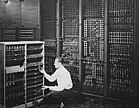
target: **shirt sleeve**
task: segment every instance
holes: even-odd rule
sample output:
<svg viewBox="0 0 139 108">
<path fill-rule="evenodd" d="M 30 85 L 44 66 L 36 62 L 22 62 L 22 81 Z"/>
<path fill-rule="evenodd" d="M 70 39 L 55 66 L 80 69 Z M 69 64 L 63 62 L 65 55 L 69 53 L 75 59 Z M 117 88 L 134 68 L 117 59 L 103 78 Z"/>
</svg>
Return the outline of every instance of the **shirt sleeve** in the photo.
<svg viewBox="0 0 139 108">
<path fill-rule="evenodd" d="M 51 82 L 55 81 L 56 80 L 57 72 L 55 70 L 54 74 L 50 75 L 46 73 L 44 75 L 46 78 L 47 79 Z"/>
<path fill-rule="evenodd" d="M 67 81 L 63 82 L 61 82 L 61 83 L 57 85 L 59 86 L 52 86 L 51 85 L 50 90 L 60 91 L 64 90 L 66 85 L 67 85 L 66 82 Z"/>
<path fill-rule="evenodd" d="M 52 90 L 56 91 L 60 91 L 64 90 L 64 88 L 59 86 L 49 86 L 49 89 Z"/>
</svg>

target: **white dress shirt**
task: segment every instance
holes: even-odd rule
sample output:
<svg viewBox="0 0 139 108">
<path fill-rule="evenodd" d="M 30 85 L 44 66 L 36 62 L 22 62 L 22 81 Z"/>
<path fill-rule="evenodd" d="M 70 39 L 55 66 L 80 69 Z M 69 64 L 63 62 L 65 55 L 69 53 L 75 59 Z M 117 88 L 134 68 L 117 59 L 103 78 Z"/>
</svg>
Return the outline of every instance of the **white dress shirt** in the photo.
<svg viewBox="0 0 139 108">
<path fill-rule="evenodd" d="M 51 75 L 51 76 L 47 74 L 45 74 L 45 76 L 50 82 L 54 82 L 53 81 L 57 80 L 57 84 L 59 85 L 55 86 L 49 86 L 49 88 L 50 90 L 61 91 L 65 89 L 71 89 L 73 86 L 72 79 L 71 81 L 71 76 L 68 70 L 67 70 L 63 65 L 59 67 L 54 73 L 54 74 Z"/>
</svg>

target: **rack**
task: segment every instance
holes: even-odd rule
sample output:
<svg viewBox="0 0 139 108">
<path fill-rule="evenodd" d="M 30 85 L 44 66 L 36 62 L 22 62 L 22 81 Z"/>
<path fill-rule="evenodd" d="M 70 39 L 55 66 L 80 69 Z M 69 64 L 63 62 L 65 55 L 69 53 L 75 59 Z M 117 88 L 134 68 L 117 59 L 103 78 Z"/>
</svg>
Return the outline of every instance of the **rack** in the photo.
<svg viewBox="0 0 139 108">
<path fill-rule="evenodd" d="M 57 56 L 64 56 L 64 65 L 71 73 L 74 84 L 78 90 L 83 94 L 95 97 L 101 97 L 101 100 L 115 101 L 121 103 L 132 103 L 133 107 L 138 103 L 138 93 L 139 87 L 137 83 L 139 78 L 139 74 L 138 73 L 139 69 L 138 65 L 139 61 L 138 53 L 139 55 L 138 34 L 139 24 L 137 19 L 139 18 L 138 11 L 138 0 L 57 0 L 57 4 L 55 5 L 57 14 L 56 30 Z"/>
<path fill-rule="evenodd" d="M 33 102 L 35 102 L 40 101 L 43 97 L 44 94 L 42 90 L 41 92 L 41 87 L 44 85 L 43 76 L 39 71 L 38 66 L 44 67 L 44 42 L 38 41 L 26 41 L 18 42 L 20 41 L 17 42 L 1 42 L 0 45 L 1 61 L 0 71 L 1 69 L 0 78 L 1 82 L 0 87 L 0 92 L 4 95 L 0 95 L 0 104 L 2 107 L 3 108 L 19 108 L 17 107 L 24 108 L 29 107 L 34 105 Z"/>
<path fill-rule="evenodd" d="M 56 36 L 57 34 L 56 29 L 57 15 L 56 11 L 57 9 L 56 4 L 57 6 L 57 0 L 40 0 L 40 10 L 41 26 L 41 41 L 42 39 L 45 43 L 45 71 L 46 69 L 47 73 L 52 74 L 55 70 L 54 66 L 53 63 L 54 65 L 54 60 L 56 56 L 57 50 L 57 40 Z M 45 15 L 44 13 L 45 11 Z"/>
<path fill-rule="evenodd" d="M 61 5 L 62 9 L 61 7 L 62 13 L 61 12 L 62 19 L 62 23 L 61 21 L 62 25 L 61 27 L 62 36 L 60 37 L 62 40 L 62 48 L 61 46 L 62 51 L 61 54 L 64 59 L 64 65 L 68 70 L 71 74 L 73 81 L 74 85 L 74 89 L 76 90 L 81 89 L 78 87 L 80 83 L 79 78 L 79 63 L 80 59 L 79 54 L 79 13 L 78 15 L 79 11 L 79 1 L 77 0 L 63 0 L 61 1 Z"/>
<path fill-rule="evenodd" d="M 134 37 L 135 37 L 134 32 L 135 34 L 134 27 L 135 27 L 134 24 L 135 16 L 134 18 L 135 4 L 135 0 L 122 1 L 114 0 L 116 1 L 111 0 L 113 1 L 108 1 L 108 45 L 108 96 L 122 99 L 126 100 L 130 100 L 133 98 L 134 86 L 133 88 L 134 82 L 134 52 L 135 48 L 134 43 L 135 42 Z"/>
</svg>

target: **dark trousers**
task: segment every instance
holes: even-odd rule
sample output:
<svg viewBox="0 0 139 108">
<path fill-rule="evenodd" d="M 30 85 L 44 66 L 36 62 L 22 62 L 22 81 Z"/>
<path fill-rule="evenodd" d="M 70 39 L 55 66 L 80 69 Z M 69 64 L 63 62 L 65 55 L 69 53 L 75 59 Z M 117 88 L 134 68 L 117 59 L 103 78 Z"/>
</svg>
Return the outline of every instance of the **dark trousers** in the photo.
<svg viewBox="0 0 139 108">
<path fill-rule="evenodd" d="M 71 89 L 69 90 L 65 89 L 62 91 L 53 91 L 53 90 L 49 92 L 49 93 L 44 96 L 44 100 L 42 100 L 46 103 L 55 104 L 53 103 L 58 103 L 58 104 L 65 101 L 66 100 L 71 97 L 72 97 L 72 90 Z"/>
</svg>

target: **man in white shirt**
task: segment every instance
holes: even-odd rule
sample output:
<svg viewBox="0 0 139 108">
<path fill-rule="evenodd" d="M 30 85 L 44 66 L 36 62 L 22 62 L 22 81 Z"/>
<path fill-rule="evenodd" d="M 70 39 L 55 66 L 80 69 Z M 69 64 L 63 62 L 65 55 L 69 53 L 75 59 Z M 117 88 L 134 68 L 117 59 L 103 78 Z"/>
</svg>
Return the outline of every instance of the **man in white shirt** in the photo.
<svg viewBox="0 0 139 108">
<path fill-rule="evenodd" d="M 63 65 L 62 63 L 63 61 L 61 57 L 57 57 L 55 60 L 54 65 L 56 69 L 57 70 L 53 73 L 55 74 L 50 75 L 46 73 L 44 69 L 41 69 L 40 72 L 44 74 L 44 76 L 48 81 L 52 82 L 57 81 L 57 85 L 55 86 L 43 86 L 42 90 L 43 89 L 48 89 L 52 91 L 48 93 L 45 97 L 45 98 L 47 102 L 48 98 L 56 97 L 60 99 L 62 102 L 62 98 L 63 99 L 69 96 L 69 93 L 73 86 L 73 85 L 70 73 L 69 72 Z"/>
</svg>

